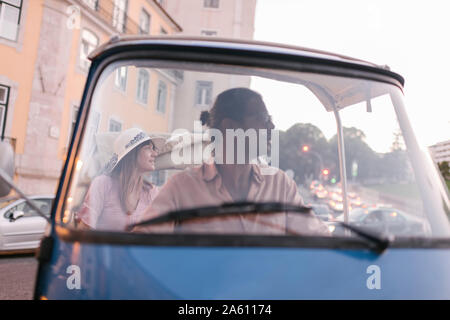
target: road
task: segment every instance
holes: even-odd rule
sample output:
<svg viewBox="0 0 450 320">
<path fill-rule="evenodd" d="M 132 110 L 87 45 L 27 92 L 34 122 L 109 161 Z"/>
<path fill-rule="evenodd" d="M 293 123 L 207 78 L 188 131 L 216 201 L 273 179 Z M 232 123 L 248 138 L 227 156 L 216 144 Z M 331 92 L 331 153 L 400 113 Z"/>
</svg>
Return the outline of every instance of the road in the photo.
<svg viewBox="0 0 450 320">
<path fill-rule="evenodd" d="M 38 266 L 36 258 L 32 255 L 24 255 L 4 256 L 0 255 L 0 300 L 29 300 L 33 298 L 34 284 Z"/>
</svg>

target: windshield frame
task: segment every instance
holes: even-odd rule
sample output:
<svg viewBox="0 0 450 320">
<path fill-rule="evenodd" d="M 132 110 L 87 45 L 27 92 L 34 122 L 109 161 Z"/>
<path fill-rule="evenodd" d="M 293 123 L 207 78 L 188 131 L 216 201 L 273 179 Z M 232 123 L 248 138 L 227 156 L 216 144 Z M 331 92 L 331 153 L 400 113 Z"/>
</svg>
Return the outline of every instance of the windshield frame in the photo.
<svg viewBox="0 0 450 320">
<path fill-rule="evenodd" d="M 102 243 L 152 244 L 156 245 L 162 234 L 153 235 L 131 234 L 120 232 L 111 232 L 80 230 L 76 230 L 69 228 L 62 223 L 62 219 L 66 200 L 68 196 L 73 176 L 75 172 L 77 157 L 81 147 L 81 141 L 87 126 L 87 118 L 94 92 L 105 69 L 113 63 L 126 60 L 143 59 L 141 58 L 179 62 L 197 62 L 219 64 L 227 66 L 241 66 L 315 73 L 381 82 L 396 86 L 402 91 L 403 89 L 401 84 L 392 72 L 383 69 L 339 61 L 305 56 L 261 51 L 248 50 L 244 47 L 240 50 L 232 49 L 203 47 L 175 46 L 148 44 L 140 46 L 136 45 L 112 47 L 97 55 L 91 65 L 73 134 L 70 144 L 67 158 L 61 176 L 53 208 L 51 213 L 52 225 L 51 232 L 68 241 L 76 241 Z M 338 242 L 339 237 L 329 237 L 325 239 L 321 237 L 307 236 L 309 237 L 294 237 L 309 247 L 315 240 L 326 244 L 325 247 L 339 247 L 339 243 L 347 245 L 365 243 L 359 239 L 344 237 Z M 245 242 L 249 239 L 261 237 L 267 240 L 262 242 L 262 246 L 266 246 L 271 243 L 277 243 L 277 237 L 263 235 L 259 236 L 241 235 L 220 236 L 215 235 L 214 239 L 231 239 L 234 244 L 238 238 Z M 213 236 L 202 234 L 189 234 L 185 235 L 167 234 L 166 236 L 178 239 L 191 238 L 195 240 Z M 420 238 L 411 243 L 417 244 L 422 243 L 420 239 L 429 244 L 431 239 Z M 410 242 L 405 240 L 410 238 L 393 241 L 394 247 L 397 242 L 406 245 Z M 293 239 L 286 239 L 284 245 Z M 450 239 L 444 238 L 450 244 Z M 200 239 L 198 243 L 205 244 Z M 341 156 L 338 161 L 342 161 Z M 151 239 L 155 239 L 154 244 Z"/>
<path fill-rule="evenodd" d="M 270 235 L 246 235 L 210 234 L 204 233 L 200 234 L 160 233 L 147 234 L 137 233 L 128 233 L 108 231 L 98 231 L 70 229 L 63 226 L 56 226 L 55 230 L 61 240 L 70 243 L 76 242 L 89 244 L 108 245 L 143 246 L 162 247 L 257 247 L 266 248 L 270 247 L 277 248 L 306 248 L 329 249 L 362 250 L 371 251 L 368 242 L 358 237 L 332 236 L 334 237 L 312 236 Z M 425 249 L 446 249 L 450 248 L 450 238 L 403 237 L 401 238 L 396 238 L 390 243 L 387 249 L 406 249 L 410 248 Z"/>
</svg>

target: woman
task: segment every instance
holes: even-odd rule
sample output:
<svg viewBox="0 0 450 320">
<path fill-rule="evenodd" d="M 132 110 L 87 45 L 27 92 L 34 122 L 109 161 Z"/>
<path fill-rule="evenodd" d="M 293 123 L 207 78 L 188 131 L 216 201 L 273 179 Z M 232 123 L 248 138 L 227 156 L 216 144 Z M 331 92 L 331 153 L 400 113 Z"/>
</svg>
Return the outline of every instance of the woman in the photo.
<svg viewBox="0 0 450 320">
<path fill-rule="evenodd" d="M 143 177 L 146 173 L 155 170 L 155 158 L 158 154 L 155 144 L 164 141 L 160 138 L 152 139 L 141 130 L 134 127 L 124 131 L 114 140 L 114 154 L 105 169 L 106 173 L 96 177 L 91 184 L 82 207 L 78 213 L 79 225 L 82 228 L 113 230 L 125 230 L 126 226 L 139 220 L 141 214 L 151 203 L 158 192 L 158 188 L 145 181 Z"/>
<path fill-rule="evenodd" d="M 265 149 L 270 150 L 270 134 L 274 126 L 260 94 L 247 88 L 235 88 L 223 92 L 219 95 L 210 111 L 202 113 L 201 118 L 203 124 L 220 131 L 223 138 L 223 148 L 220 156 L 215 155 L 214 163 L 206 163 L 193 169 L 187 170 L 171 177 L 142 218 L 144 220 L 172 211 L 189 208 L 220 205 L 224 203 L 245 201 L 258 202 L 280 202 L 295 205 L 302 205 L 303 201 L 299 193 L 295 182 L 281 170 L 266 170 L 267 166 L 256 164 L 255 155 L 250 152 L 251 144 L 262 147 L 259 133 L 267 133 L 268 141 Z M 328 228 L 312 215 L 308 216 L 295 214 L 276 213 L 271 214 L 241 215 L 237 217 L 229 216 L 189 220 L 177 225 L 170 223 L 162 225 L 137 227 L 133 231 L 144 232 L 174 231 L 193 232 L 286 234 L 287 233 L 328 235 Z M 247 141 L 241 155 L 233 137 L 228 138 L 226 132 L 231 129 L 235 132 L 240 129 L 244 132 L 257 131 L 258 141 Z M 237 161 L 239 157 L 245 162 Z M 258 149 L 257 155 L 263 151 Z M 227 151 L 230 155 L 227 160 Z"/>
</svg>

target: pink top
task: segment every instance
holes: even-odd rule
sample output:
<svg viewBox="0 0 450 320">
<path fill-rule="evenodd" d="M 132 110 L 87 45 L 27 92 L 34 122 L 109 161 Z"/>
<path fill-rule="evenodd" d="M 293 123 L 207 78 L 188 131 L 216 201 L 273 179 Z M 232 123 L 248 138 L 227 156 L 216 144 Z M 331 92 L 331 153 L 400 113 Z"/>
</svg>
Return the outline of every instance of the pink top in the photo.
<svg viewBox="0 0 450 320">
<path fill-rule="evenodd" d="M 273 214 L 256 214 L 189 220 L 176 226 L 172 223 L 150 226 L 137 227 L 134 231 L 143 232 L 165 232 L 170 231 L 216 233 L 242 233 L 283 234 L 314 234 L 329 235 L 328 228 L 320 221 L 311 214 L 305 215 L 293 213 L 275 213 Z M 220 205 L 225 202 L 233 202 L 232 197 L 222 183 L 221 177 L 214 164 L 204 164 L 198 167 L 184 171 L 171 177 L 149 208 L 142 216 L 142 221 L 171 211 L 196 207 Z M 253 163 L 251 182 L 247 200 L 257 202 L 281 202 L 296 205 L 302 205 L 303 201 L 298 191 L 296 183 L 281 170 L 273 175 L 262 175 L 260 166 Z"/>
<path fill-rule="evenodd" d="M 136 209 L 131 214 L 127 214 L 122 208 L 119 195 L 119 186 L 116 180 L 106 175 L 101 175 L 93 179 L 83 204 L 78 213 L 78 218 L 86 224 L 94 229 L 98 229 L 116 231 L 123 231 L 127 225 L 134 223 L 140 220 L 141 215 L 149 206 L 158 193 L 160 188 L 144 183 L 138 202 Z"/>
</svg>

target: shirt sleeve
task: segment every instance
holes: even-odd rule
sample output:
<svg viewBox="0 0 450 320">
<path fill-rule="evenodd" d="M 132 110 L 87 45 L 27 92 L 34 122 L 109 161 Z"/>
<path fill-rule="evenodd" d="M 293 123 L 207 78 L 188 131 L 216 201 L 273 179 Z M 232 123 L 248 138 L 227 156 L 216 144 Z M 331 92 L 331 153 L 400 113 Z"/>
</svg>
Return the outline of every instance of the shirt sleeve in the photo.
<svg viewBox="0 0 450 320">
<path fill-rule="evenodd" d="M 178 187 L 177 176 L 172 176 L 163 187 L 158 190 L 156 196 L 151 204 L 140 217 L 141 222 L 164 214 L 177 209 L 176 195 L 178 191 Z M 136 227 L 131 231 L 136 232 L 144 233 L 163 232 L 174 232 L 174 222 L 169 222 L 156 225 L 146 226 L 140 226 Z"/>
<path fill-rule="evenodd" d="M 105 176 L 97 176 L 92 182 L 89 188 L 84 201 L 81 208 L 78 213 L 78 218 L 84 223 L 95 230 L 98 220 L 101 215 L 103 211 L 104 203 L 109 183 L 109 178 Z"/>
</svg>

